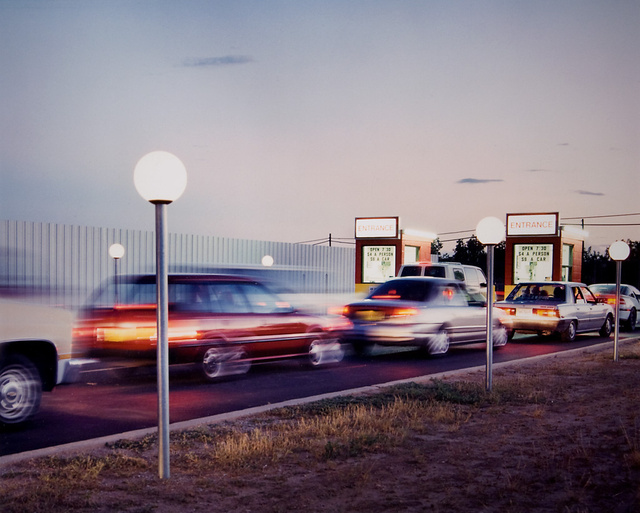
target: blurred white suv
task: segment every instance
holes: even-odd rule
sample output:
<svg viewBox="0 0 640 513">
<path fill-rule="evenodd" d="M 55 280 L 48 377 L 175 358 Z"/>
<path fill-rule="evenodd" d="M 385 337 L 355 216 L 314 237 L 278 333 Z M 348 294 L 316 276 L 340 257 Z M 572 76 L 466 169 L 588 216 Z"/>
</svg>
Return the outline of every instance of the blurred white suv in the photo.
<svg viewBox="0 0 640 513">
<path fill-rule="evenodd" d="M 26 303 L 0 301 L 0 424 L 16 424 L 26 421 L 38 411 L 43 391 L 51 391 L 56 385 L 74 379 L 70 370 L 73 314 L 65 310 Z"/>
<path fill-rule="evenodd" d="M 483 271 L 478 266 L 466 265 L 455 262 L 417 262 L 415 263 L 402 265 L 398 273 L 398 277 L 423 276 L 444 278 L 457 280 L 465 283 L 466 289 L 471 293 L 479 293 L 486 297 L 487 293 L 487 280 Z"/>
</svg>

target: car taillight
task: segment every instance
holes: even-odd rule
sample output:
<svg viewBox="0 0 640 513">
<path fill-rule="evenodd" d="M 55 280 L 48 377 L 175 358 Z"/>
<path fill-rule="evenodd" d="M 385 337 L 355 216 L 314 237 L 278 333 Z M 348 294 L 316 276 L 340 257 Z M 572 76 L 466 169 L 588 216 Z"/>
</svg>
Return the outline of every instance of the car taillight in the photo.
<svg viewBox="0 0 640 513">
<path fill-rule="evenodd" d="M 533 311 L 534 314 L 539 316 L 546 317 L 553 317 L 558 318 L 560 317 L 559 310 L 554 308 L 553 309 L 549 308 L 534 308 Z"/>
<path fill-rule="evenodd" d="M 414 308 L 393 308 L 390 313 L 391 318 L 392 317 L 404 317 L 416 315 L 418 314 L 418 309 Z"/>
<path fill-rule="evenodd" d="M 96 329 L 96 339 L 101 342 L 120 342 L 138 340 L 156 340 L 156 327 L 105 327 Z"/>
<path fill-rule="evenodd" d="M 504 312 L 509 315 L 516 315 L 516 308 L 504 307 L 497 307 L 499 308 Z"/>
</svg>

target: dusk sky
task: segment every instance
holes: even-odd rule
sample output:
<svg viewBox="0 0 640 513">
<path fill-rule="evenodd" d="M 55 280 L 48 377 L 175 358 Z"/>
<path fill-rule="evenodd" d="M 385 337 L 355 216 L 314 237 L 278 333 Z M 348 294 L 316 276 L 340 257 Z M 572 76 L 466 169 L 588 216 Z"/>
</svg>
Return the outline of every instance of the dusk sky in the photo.
<svg viewBox="0 0 640 513">
<path fill-rule="evenodd" d="M 137 194 L 132 181 L 136 162 L 149 151 L 164 150 L 177 155 L 186 166 L 189 180 L 184 195 L 168 208 L 168 231 L 249 239 L 295 242 L 326 238 L 353 238 L 355 217 L 400 215 L 400 227 L 444 234 L 472 229 L 486 215 L 504 218 L 506 213 L 559 212 L 561 221 L 585 217 L 585 223 L 631 224 L 617 227 L 589 226 L 586 244 L 601 250 L 618 238 L 640 240 L 640 216 L 600 217 L 640 212 L 640 0 L 487 0 L 317 0 L 234 0 L 0 0 L 0 219 L 153 230 L 154 209 Z"/>
</svg>

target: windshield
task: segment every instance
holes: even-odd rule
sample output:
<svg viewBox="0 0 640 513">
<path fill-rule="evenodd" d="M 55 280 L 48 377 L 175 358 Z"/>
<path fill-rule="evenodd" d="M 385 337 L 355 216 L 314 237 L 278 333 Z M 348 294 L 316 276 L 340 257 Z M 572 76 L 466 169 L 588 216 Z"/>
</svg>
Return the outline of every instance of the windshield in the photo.
<svg viewBox="0 0 640 513">
<path fill-rule="evenodd" d="M 367 298 L 372 299 L 399 300 L 412 301 L 426 301 L 429 297 L 433 288 L 433 283 L 429 281 L 407 280 L 392 280 L 381 285 L 371 293 Z"/>
<path fill-rule="evenodd" d="M 602 284 L 600 285 L 594 285 L 589 288 L 595 293 L 614 294 L 616 293 L 616 285 L 614 284 Z"/>
<path fill-rule="evenodd" d="M 566 291 L 564 285 L 554 284 L 520 284 L 511 292 L 507 298 L 507 301 L 518 301 L 522 302 L 527 301 L 534 301 L 538 302 L 542 301 L 557 302 L 564 302 L 566 298 Z"/>
</svg>

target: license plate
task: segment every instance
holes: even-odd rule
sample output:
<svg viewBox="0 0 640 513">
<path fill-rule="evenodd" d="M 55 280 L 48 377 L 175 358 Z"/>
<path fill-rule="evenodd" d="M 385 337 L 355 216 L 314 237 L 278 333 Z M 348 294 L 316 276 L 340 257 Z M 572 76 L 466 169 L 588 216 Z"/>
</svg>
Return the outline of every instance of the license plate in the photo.
<svg viewBox="0 0 640 513">
<path fill-rule="evenodd" d="M 360 311 L 356 313 L 356 317 L 361 320 L 370 322 L 379 321 L 384 319 L 384 313 L 379 311 L 371 310 L 366 310 L 364 311 Z"/>
<path fill-rule="evenodd" d="M 529 317 L 533 316 L 533 309 L 519 308 L 516 311 L 516 316 L 519 317 Z"/>
</svg>

